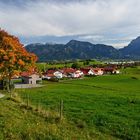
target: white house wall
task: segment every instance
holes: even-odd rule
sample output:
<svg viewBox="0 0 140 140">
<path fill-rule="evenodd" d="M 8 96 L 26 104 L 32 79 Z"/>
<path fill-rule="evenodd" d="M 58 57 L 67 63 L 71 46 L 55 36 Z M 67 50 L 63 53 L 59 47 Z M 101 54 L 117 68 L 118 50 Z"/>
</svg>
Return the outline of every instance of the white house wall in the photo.
<svg viewBox="0 0 140 140">
<path fill-rule="evenodd" d="M 58 78 L 60 79 L 63 78 L 63 74 L 61 72 L 57 71 L 53 73 L 55 74 L 54 75 Z"/>
</svg>

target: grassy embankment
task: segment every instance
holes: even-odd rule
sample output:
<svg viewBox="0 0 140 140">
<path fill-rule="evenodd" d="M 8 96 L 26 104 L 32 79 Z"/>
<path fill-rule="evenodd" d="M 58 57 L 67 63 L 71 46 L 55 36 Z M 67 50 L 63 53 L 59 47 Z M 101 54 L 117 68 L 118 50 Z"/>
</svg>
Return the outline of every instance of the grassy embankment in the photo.
<svg viewBox="0 0 140 140">
<path fill-rule="evenodd" d="M 85 132 L 81 131 L 76 127 L 69 122 L 64 118 L 64 119 L 60 121 L 58 113 L 51 110 L 52 111 L 42 109 L 40 105 L 37 109 L 35 106 L 28 105 L 19 98 L 18 97 L 14 98 L 10 98 L 7 96 L 1 99 L 0 100 L 0 140 L 53 140 L 61 140 L 66 138 L 67 139 L 88 139 L 88 135 L 85 135 Z"/>
<path fill-rule="evenodd" d="M 23 137 L 23 136 L 36 138 L 41 139 L 45 138 L 52 139 L 106 139 L 131 139 L 136 140 L 140 139 L 140 87 L 140 68 L 127 68 L 122 71 L 122 74 L 118 75 L 111 75 L 73 80 L 62 81 L 57 83 L 49 82 L 44 82 L 45 86 L 41 88 L 21 90 L 18 91 L 20 96 L 26 101 L 26 96 L 28 95 L 33 106 L 37 106 L 39 103 L 42 108 L 47 110 L 54 111 L 57 115 L 55 118 L 57 118 L 59 108 L 59 101 L 63 99 L 64 105 L 64 115 L 65 119 L 61 122 L 56 122 L 57 119 L 46 119 L 37 113 L 33 110 L 27 110 L 23 109 L 16 103 L 5 99 L 1 99 L 0 106 L 2 106 L 0 113 L 1 121 L 0 125 L 0 129 L 1 137 L 3 137 L 10 132 L 14 136 Z M 51 115 L 50 118 L 53 118 Z M 36 124 L 39 123 L 39 126 Z"/>
</svg>

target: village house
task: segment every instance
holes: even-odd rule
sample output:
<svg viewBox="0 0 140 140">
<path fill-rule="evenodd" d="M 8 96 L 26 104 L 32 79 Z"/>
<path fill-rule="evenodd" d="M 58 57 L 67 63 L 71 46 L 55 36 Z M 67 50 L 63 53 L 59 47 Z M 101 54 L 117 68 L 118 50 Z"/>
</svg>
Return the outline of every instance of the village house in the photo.
<svg viewBox="0 0 140 140">
<path fill-rule="evenodd" d="M 79 70 L 75 70 L 72 74 L 71 72 L 71 77 L 74 78 L 81 78 L 79 77 L 83 76 L 83 72 Z"/>
<path fill-rule="evenodd" d="M 104 74 L 103 68 L 92 68 L 93 74 L 94 75 L 95 75 L 99 76 Z"/>
<path fill-rule="evenodd" d="M 79 69 L 82 71 L 84 75 L 90 75 L 91 72 L 90 69 L 84 68 Z M 90 72 L 89 73 L 89 71 L 90 71 Z"/>
<path fill-rule="evenodd" d="M 86 67 L 88 68 L 83 68 L 79 69 L 83 72 L 84 75 L 94 75 L 94 72 L 92 68 L 90 67 Z"/>
<path fill-rule="evenodd" d="M 102 70 L 104 70 L 104 74 L 119 74 L 121 72 L 117 69 L 112 67 L 107 67 Z"/>
<path fill-rule="evenodd" d="M 59 79 L 62 79 L 63 77 L 63 75 L 61 71 L 55 71 L 54 74 L 55 77 Z"/>
<path fill-rule="evenodd" d="M 64 68 L 61 70 L 63 77 L 67 78 L 65 77 L 71 78 L 72 76 L 72 74 L 75 70 L 72 68 Z"/>
<path fill-rule="evenodd" d="M 57 70 L 49 70 L 44 73 L 43 74 L 43 79 L 49 79 L 47 80 L 54 78 L 58 78 L 59 79 L 63 78 L 63 75 L 61 71 Z"/>
<path fill-rule="evenodd" d="M 93 75 L 94 73 L 92 69 L 90 68 L 81 68 L 80 70 L 82 71 L 84 75 Z"/>
<path fill-rule="evenodd" d="M 78 74 L 76 75 L 80 77 L 84 75 L 84 73 L 80 70 L 76 70 L 75 73 Z"/>
<path fill-rule="evenodd" d="M 90 67 L 86 68 L 81 68 L 81 72 L 82 71 L 84 75 L 103 75 L 103 73 L 104 73 L 102 68 L 95 68 Z"/>
<path fill-rule="evenodd" d="M 42 77 L 45 81 L 45 79 L 50 80 L 48 79 L 56 78 L 54 74 L 50 74 L 44 73 Z"/>
<path fill-rule="evenodd" d="M 84 73 L 80 70 L 75 69 L 71 68 L 65 68 L 62 70 L 63 76 L 63 77 L 74 78 L 80 78 L 83 74 Z"/>
<path fill-rule="evenodd" d="M 35 84 L 43 82 L 42 81 L 42 79 L 40 75 L 36 73 L 22 72 L 21 75 L 22 83 L 27 84 Z"/>
<path fill-rule="evenodd" d="M 55 78 L 59 79 L 66 78 L 79 78 L 84 76 L 85 75 L 90 75 L 101 76 L 101 75 L 110 73 L 111 74 L 118 74 L 119 72 L 119 70 L 117 70 L 114 68 L 99 68 L 88 67 L 84 68 L 79 69 L 81 70 L 70 68 L 65 68 L 57 70 L 49 70 L 44 73 L 43 74 L 42 78 L 45 79 L 49 79 L 47 80 Z"/>
<path fill-rule="evenodd" d="M 118 70 L 119 69 L 115 70 L 115 74 L 119 74 L 121 72 Z"/>
</svg>

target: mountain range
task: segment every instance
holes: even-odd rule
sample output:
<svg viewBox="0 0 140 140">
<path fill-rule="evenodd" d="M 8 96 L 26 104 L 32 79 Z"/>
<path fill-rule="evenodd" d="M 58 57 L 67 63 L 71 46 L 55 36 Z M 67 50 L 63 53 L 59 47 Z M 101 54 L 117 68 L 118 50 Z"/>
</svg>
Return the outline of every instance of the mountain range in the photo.
<svg viewBox="0 0 140 140">
<path fill-rule="evenodd" d="M 139 37 L 129 42 L 131 43 L 127 46 L 121 49 L 117 49 L 112 46 L 101 44 L 93 44 L 89 42 L 86 42 L 74 40 L 69 41 L 67 44 L 51 44 L 47 43 L 45 44 L 38 43 L 30 44 L 25 46 L 26 50 L 32 53 L 35 53 L 38 57 L 39 58 L 38 61 L 43 62 L 51 60 L 65 60 L 84 59 L 140 59 L 140 37 Z"/>
</svg>

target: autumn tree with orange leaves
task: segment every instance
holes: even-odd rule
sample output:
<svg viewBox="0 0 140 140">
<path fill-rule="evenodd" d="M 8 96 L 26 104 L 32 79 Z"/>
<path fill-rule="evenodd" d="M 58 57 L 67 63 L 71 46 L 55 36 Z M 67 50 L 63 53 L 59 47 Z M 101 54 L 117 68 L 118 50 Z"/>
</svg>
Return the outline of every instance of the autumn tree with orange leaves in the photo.
<svg viewBox="0 0 140 140">
<path fill-rule="evenodd" d="M 0 30 L 0 79 L 2 80 L 7 79 L 8 83 L 8 88 L 10 91 L 10 87 L 11 79 L 14 75 L 18 75 L 20 72 L 25 71 L 29 71 L 34 69 L 35 67 L 35 63 L 37 60 L 37 59 L 36 55 L 31 53 L 27 52 L 23 46 L 20 42 L 18 38 L 14 36 L 9 34 L 5 31 L 1 29 Z"/>
</svg>

